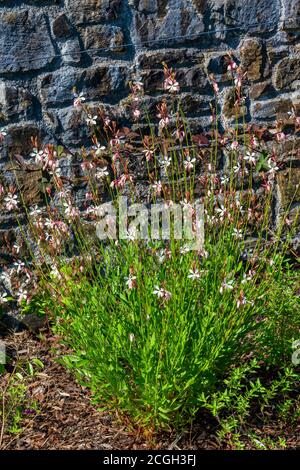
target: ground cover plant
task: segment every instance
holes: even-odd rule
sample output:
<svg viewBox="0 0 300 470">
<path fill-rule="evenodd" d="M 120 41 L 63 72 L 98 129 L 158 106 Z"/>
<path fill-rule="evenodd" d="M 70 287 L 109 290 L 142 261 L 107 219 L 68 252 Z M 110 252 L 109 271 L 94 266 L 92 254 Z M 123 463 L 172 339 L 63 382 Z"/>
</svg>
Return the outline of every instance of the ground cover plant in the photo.
<svg viewBox="0 0 300 470">
<path fill-rule="evenodd" d="M 85 104 L 84 96 L 74 90 L 74 106 L 81 109 L 91 130 L 92 149 L 81 149 L 79 170 L 87 189 L 84 200 L 77 202 L 73 198 L 69 180 L 63 174 L 60 162 L 69 155 L 67 149 L 48 145 L 42 149 L 35 146 L 31 157 L 43 174 L 44 205 L 29 207 L 16 178 L 15 187 L 0 188 L 3 209 L 15 212 L 20 224 L 22 239 L 14 248 L 16 260 L 14 268 L 3 274 L 8 289 L 0 295 L 3 304 L 16 298 L 24 312 L 45 315 L 66 346 L 73 351 L 62 359 L 81 383 L 91 388 L 95 402 L 102 408 L 117 410 L 124 421 L 151 436 L 158 431 L 184 428 L 206 411 L 218 421 L 220 437 L 229 439 L 242 448 L 241 433 L 252 413 L 262 416 L 271 412 L 287 420 L 299 419 L 299 371 L 297 347 L 300 332 L 299 259 L 293 247 L 293 238 L 297 232 L 298 218 L 289 216 L 291 205 L 274 220 L 274 193 L 277 189 L 277 174 L 281 168 L 278 154 L 282 142 L 293 137 L 284 133 L 278 122 L 274 133 L 246 124 L 243 112 L 243 78 L 231 57 L 227 57 L 228 74 L 232 75 L 236 117 L 234 126 L 221 132 L 218 117 L 218 85 L 212 77 L 215 99 L 212 105 L 212 130 L 205 134 L 192 134 L 177 97 L 180 86 L 173 71 L 164 64 L 165 79 L 162 86 L 171 96 L 157 105 L 157 126 L 143 105 L 143 88 L 141 82 L 133 83 L 128 105 L 136 121 L 135 129 L 121 128 L 100 108 L 95 110 Z M 148 230 L 141 238 L 141 224 L 128 224 L 125 239 L 120 239 L 113 212 L 105 218 L 108 239 L 100 240 L 95 228 L 103 218 L 98 210 L 103 202 L 112 201 L 111 207 L 116 209 L 125 195 L 130 202 L 159 203 L 171 210 L 180 207 L 190 218 L 193 233 L 197 235 L 200 221 L 196 218 L 195 202 L 201 204 L 204 220 L 204 243 L 191 250 L 190 240 L 178 239 L 173 235 L 175 220 L 170 216 L 170 230 L 166 237 L 151 238 Z M 299 119 L 291 109 L 295 135 L 299 132 Z M 29 227 L 26 231 L 20 221 L 22 210 L 28 219 Z M 136 166 L 144 176 L 145 183 L 142 187 L 135 174 Z"/>
</svg>

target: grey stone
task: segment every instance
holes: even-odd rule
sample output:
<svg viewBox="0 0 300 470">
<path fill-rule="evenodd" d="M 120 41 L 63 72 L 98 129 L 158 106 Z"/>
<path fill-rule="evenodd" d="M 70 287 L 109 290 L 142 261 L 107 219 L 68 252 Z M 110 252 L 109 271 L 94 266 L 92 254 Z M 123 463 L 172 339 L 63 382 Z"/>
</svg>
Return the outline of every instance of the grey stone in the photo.
<svg viewBox="0 0 300 470">
<path fill-rule="evenodd" d="M 14 86 L 10 85 L 8 82 L 0 81 L 0 115 L 4 122 L 8 121 L 12 118 L 29 119 L 33 118 L 34 109 L 33 102 L 34 99 L 32 94 L 26 89 L 22 87 Z"/>
<path fill-rule="evenodd" d="M 99 25 L 89 26 L 82 29 L 82 36 L 84 44 L 85 49 L 89 49 L 88 53 L 91 55 L 98 55 L 107 51 L 102 51 L 99 49 L 111 48 L 111 53 L 122 52 L 124 51 L 123 45 L 124 41 L 124 36 L 123 32 L 121 28 L 117 26 Z"/>
<path fill-rule="evenodd" d="M 81 50 L 79 40 L 78 38 L 73 38 L 75 39 L 70 39 L 65 41 L 61 47 L 61 52 L 64 64 L 69 65 L 79 65 L 81 61 Z"/>
<path fill-rule="evenodd" d="M 66 15 L 63 13 L 56 17 L 52 23 L 52 32 L 54 36 L 58 39 L 64 39 L 70 37 L 72 33 L 74 28 L 72 26 L 69 20 Z"/>
<path fill-rule="evenodd" d="M 273 75 L 273 81 L 275 88 L 279 90 L 287 88 L 293 88 L 291 89 L 299 88 L 300 84 L 300 57 L 288 57 L 281 60 L 277 65 L 274 70 Z"/>
<path fill-rule="evenodd" d="M 53 62 L 53 56 L 55 52 L 48 30 L 45 15 L 31 10 L 16 10 L 5 11 L 0 13 L 0 73 L 28 71 L 41 69 Z"/>
<path fill-rule="evenodd" d="M 280 99 L 276 98 L 269 100 L 265 100 L 258 102 L 254 102 L 251 107 L 251 113 L 254 119 L 260 121 L 275 121 L 276 119 L 285 120 L 289 119 L 289 113 L 292 108 L 292 102 L 290 98 Z"/>
<path fill-rule="evenodd" d="M 126 90 L 127 82 L 127 68 L 124 66 L 107 62 L 100 65 L 96 65 L 90 68 L 82 70 L 76 69 L 72 67 L 66 67 L 52 73 L 42 76 L 39 80 L 40 99 L 44 105 L 52 107 L 70 103 L 73 99 L 73 88 L 75 87 L 79 91 L 83 91 L 88 100 L 101 99 L 105 97 L 111 96 L 115 93 Z"/>
<path fill-rule="evenodd" d="M 282 5 L 280 0 L 254 0 L 222 0 L 215 3 L 224 5 L 224 18 L 227 25 L 234 27 L 237 25 L 241 28 L 238 33 L 236 32 L 233 34 L 240 34 L 242 30 L 245 33 L 258 33 L 259 35 L 266 32 L 276 31 L 280 19 L 281 13 L 280 6 Z"/>
<path fill-rule="evenodd" d="M 76 24 L 91 23 L 101 21 L 114 20 L 119 16 L 121 8 L 122 0 L 84 0 L 84 2 L 81 0 L 66 0 L 65 4 L 66 10 L 70 17 L 72 21 Z"/>
<path fill-rule="evenodd" d="M 283 25 L 283 29 L 288 30 L 292 29 L 299 28 L 300 24 L 300 4 L 299 0 L 283 0 L 282 4 L 283 6 L 283 15 L 282 15 L 284 20 Z"/>
</svg>

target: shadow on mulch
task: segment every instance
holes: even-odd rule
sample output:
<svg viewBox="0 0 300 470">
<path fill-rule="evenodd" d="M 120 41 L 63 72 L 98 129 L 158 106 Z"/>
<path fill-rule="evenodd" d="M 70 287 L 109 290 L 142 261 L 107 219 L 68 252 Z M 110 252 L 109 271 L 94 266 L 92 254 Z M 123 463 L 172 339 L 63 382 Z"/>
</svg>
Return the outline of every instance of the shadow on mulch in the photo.
<svg viewBox="0 0 300 470">
<path fill-rule="evenodd" d="M 86 449 L 111 450 L 164 449 L 171 450 L 230 449 L 230 445 L 221 445 L 216 435 L 216 425 L 206 414 L 201 417 L 201 422 L 195 424 L 188 432 L 170 435 L 166 434 L 156 437 L 155 441 L 149 442 L 137 431 L 129 431 L 119 422 L 116 415 L 108 412 L 99 412 L 91 402 L 91 396 L 89 390 L 79 385 L 71 374 L 62 366 L 56 362 L 57 353 L 50 352 L 59 347 L 57 338 L 46 335 L 43 341 L 39 340 L 34 334 L 27 331 L 12 333 L 4 339 L 12 362 L 7 368 L 7 373 L 11 373 L 13 364 L 17 359 L 23 363 L 37 357 L 44 363 L 44 369 L 29 379 L 27 393 L 28 401 L 37 401 L 39 411 L 33 416 L 24 417 L 23 431 L 15 436 L 11 434 L 4 433 L 0 450 L 37 450 L 41 449 L 56 450 L 82 450 Z M 300 448 L 300 426 L 295 429 L 281 429 L 276 422 L 267 426 L 258 426 L 250 429 L 265 438 L 274 439 L 284 435 L 288 449 Z M 244 437 L 247 450 L 253 448 L 253 444 Z"/>
</svg>

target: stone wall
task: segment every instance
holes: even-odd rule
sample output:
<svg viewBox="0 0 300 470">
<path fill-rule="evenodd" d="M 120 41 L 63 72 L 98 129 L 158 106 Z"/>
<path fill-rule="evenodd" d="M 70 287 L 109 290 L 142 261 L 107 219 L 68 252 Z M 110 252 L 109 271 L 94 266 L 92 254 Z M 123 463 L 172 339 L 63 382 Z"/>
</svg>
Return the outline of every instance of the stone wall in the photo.
<svg viewBox="0 0 300 470">
<path fill-rule="evenodd" d="M 31 137 L 37 137 L 40 141 L 66 145 L 72 149 L 88 143 L 88 128 L 85 124 L 80 110 L 73 107 L 73 87 L 84 94 L 89 104 L 103 104 L 107 111 L 124 123 L 131 124 L 131 113 L 126 104 L 130 80 L 142 80 L 145 88 L 145 106 L 157 121 L 155 104 L 161 100 L 163 76 L 162 61 L 175 68 L 181 88 L 180 95 L 183 109 L 189 117 L 192 127 L 198 130 L 206 130 L 210 124 L 210 103 L 214 98 L 210 78 L 213 73 L 220 87 L 219 100 L 223 127 L 235 121 L 232 103 L 232 83 L 225 59 L 226 53 L 231 52 L 243 71 L 247 73 L 243 90 L 246 97 L 246 120 L 262 125 L 273 126 L 276 119 L 281 120 L 287 129 L 290 124 L 290 112 L 293 104 L 296 111 L 300 110 L 300 0 L 0 0 L 0 129 L 8 134 L 0 150 L 0 178 L 4 177 L 10 156 L 19 153 L 25 158 L 32 148 Z M 294 147 L 286 156 L 292 160 L 294 181 L 299 181 L 299 151 Z M 0 243 L 9 224 L 5 216 L 0 216 Z M 29 183 L 23 182 L 31 187 L 34 183 L 31 178 Z M 284 190 L 284 177 L 280 183 Z M 287 197 L 283 193 L 281 201 Z"/>
<path fill-rule="evenodd" d="M 221 87 L 221 101 L 224 124 L 231 120 L 233 115 L 228 76 L 224 56 L 227 51 L 233 51 L 237 61 L 247 73 L 246 92 L 247 118 L 260 124 L 271 124 L 276 118 L 287 120 L 292 103 L 298 108 L 300 101 L 300 51 L 299 44 L 300 0 L 26 0 L 0 0 L 0 124 L 9 134 L 0 162 L 9 153 L 27 150 L 29 138 L 34 134 L 49 142 L 62 142 L 73 147 L 85 143 L 87 130 L 78 127 L 79 111 L 74 110 L 72 88 L 83 91 L 90 103 L 102 103 L 116 115 L 125 121 L 131 119 L 125 104 L 130 80 L 141 79 L 145 84 L 147 104 L 157 99 L 162 81 L 162 59 L 177 69 L 185 110 L 198 127 L 208 126 L 212 91 L 208 76 L 213 72 Z"/>
<path fill-rule="evenodd" d="M 162 61 L 176 69 L 182 106 L 189 118 L 192 128 L 203 132 L 210 127 L 210 103 L 214 98 L 210 77 L 213 73 L 220 87 L 219 102 L 223 128 L 233 123 L 235 114 L 232 97 L 232 82 L 228 73 L 225 56 L 229 51 L 246 75 L 244 87 L 246 120 L 260 125 L 274 127 L 275 120 L 281 120 L 283 129 L 290 129 L 292 105 L 299 116 L 300 106 L 300 0 L 0 0 L 0 130 L 7 134 L 0 148 L 0 182 L 9 182 L 12 174 L 8 169 L 10 157 L 19 154 L 26 159 L 32 148 L 31 138 L 36 137 L 40 142 L 66 145 L 70 150 L 89 143 L 88 130 L 80 110 L 73 107 L 73 87 L 82 92 L 91 106 L 102 104 L 108 113 L 127 125 L 131 123 L 131 112 L 126 105 L 130 81 L 137 80 L 144 82 L 145 92 L 144 103 L 157 122 L 155 103 L 160 101 L 164 92 L 162 88 L 163 78 Z M 278 196 L 275 202 L 276 213 L 290 204 L 292 196 L 296 194 L 291 213 L 297 213 L 300 205 L 300 189 L 294 190 L 300 179 L 300 167 L 299 146 L 288 142 L 281 144 L 280 157 L 287 164 L 278 177 Z M 2 213 L 0 217 L 0 269 L 14 261 L 8 249 L 18 237 L 19 226 L 10 214 Z M 19 172 L 22 188 L 30 203 L 39 202 L 38 187 L 43 176 L 41 172 Z M 85 188 L 77 187 L 79 195 Z"/>
</svg>

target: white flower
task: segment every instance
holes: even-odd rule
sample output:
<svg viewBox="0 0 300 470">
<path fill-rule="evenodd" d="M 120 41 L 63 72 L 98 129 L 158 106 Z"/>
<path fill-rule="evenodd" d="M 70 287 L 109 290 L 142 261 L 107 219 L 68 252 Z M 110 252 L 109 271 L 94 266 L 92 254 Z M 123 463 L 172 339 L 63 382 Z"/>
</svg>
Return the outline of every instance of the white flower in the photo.
<svg viewBox="0 0 300 470">
<path fill-rule="evenodd" d="M 279 169 L 279 166 L 278 168 L 277 163 L 270 158 L 271 159 L 268 159 L 267 163 L 269 167 L 270 168 L 268 172 L 271 178 L 274 178 L 276 173 Z"/>
<path fill-rule="evenodd" d="M 11 284 L 11 276 L 8 271 L 4 272 L 0 275 L 1 280 L 5 283 L 9 285 Z M 12 269 L 11 271 L 13 271 Z"/>
<path fill-rule="evenodd" d="M 29 215 L 33 217 L 38 215 L 41 214 L 42 210 L 41 212 L 41 209 L 38 208 L 38 205 L 35 205 L 30 209 L 29 214 Z"/>
<path fill-rule="evenodd" d="M 58 279 L 59 281 L 60 279 L 61 281 L 62 277 L 57 267 L 58 266 L 53 265 L 51 270 L 50 275 Z"/>
<path fill-rule="evenodd" d="M 188 278 L 192 279 L 193 280 L 198 279 L 200 278 L 200 274 L 198 270 L 196 269 L 190 269 L 189 272 Z"/>
<path fill-rule="evenodd" d="M 244 284 L 252 280 L 253 276 L 255 273 L 255 271 L 251 271 L 251 269 L 248 274 L 244 273 L 243 274 L 243 278 L 241 282 L 241 284 Z"/>
<path fill-rule="evenodd" d="M 143 149 L 143 152 L 145 155 L 147 161 L 151 161 L 153 157 L 154 153 L 154 151 L 149 149 L 145 149 L 144 151 Z"/>
<path fill-rule="evenodd" d="M 221 221 L 224 219 L 227 214 L 227 210 L 224 206 L 224 205 L 221 204 L 220 208 L 216 208 L 216 212 L 219 214 L 219 217 Z"/>
<path fill-rule="evenodd" d="M 86 99 L 83 94 L 83 92 L 82 91 L 79 95 L 76 93 L 74 93 L 74 107 L 81 107 L 82 104 L 85 100 L 86 102 Z"/>
<path fill-rule="evenodd" d="M 126 282 L 127 285 L 129 289 L 134 289 L 132 288 L 136 287 L 136 278 L 137 280 L 136 276 L 128 275 L 130 276 L 125 278 Z"/>
<path fill-rule="evenodd" d="M 90 115 L 88 115 L 87 119 L 86 117 L 86 122 L 88 126 L 92 126 L 97 124 L 97 115 L 93 116 L 93 117 Z"/>
<path fill-rule="evenodd" d="M 169 117 L 164 117 L 166 118 L 163 118 L 160 120 L 158 126 L 159 124 L 159 128 L 160 130 L 168 126 L 168 125 L 170 121 Z"/>
<path fill-rule="evenodd" d="M 99 145 L 101 144 L 98 144 L 92 148 L 95 150 L 95 155 L 97 155 L 98 156 L 103 154 L 103 153 L 106 149 L 106 147 L 104 146 Z"/>
<path fill-rule="evenodd" d="M 27 290 L 25 290 L 22 288 L 21 287 L 17 293 L 17 300 L 19 304 L 22 303 L 23 300 L 27 300 L 28 298 L 28 294 Z"/>
<path fill-rule="evenodd" d="M 252 165 L 256 165 L 257 161 L 256 156 L 254 152 L 246 152 L 246 155 L 244 156 L 244 160 L 250 164 Z"/>
<path fill-rule="evenodd" d="M 237 300 L 237 308 L 239 308 L 247 303 L 247 301 L 245 297 L 243 296 L 245 295 L 240 295 L 240 296 Z"/>
<path fill-rule="evenodd" d="M 72 219 L 77 218 L 80 214 L 78 209 L 74 207 L 70 204 L 66 203 L 62 204 L 65 206 L 65 216 L 70 219 Z"/>
<path fill-rule="evenodd" d="M 239 163 L 237 165 L 233 167 L 233 170 L 235 174 L 237 174 L 241 172 L 241 167 Z"/>
<path fill-rule="evenodd" d="M 37 148 L 34 148 L 30 155 L 30 156 L 35 158 L 35 162 L 36 164 L 40 164 L 43 163 L 45 156 L 44 151 L 42 150 L 39 151 Z"/>
<path fill-rule="evenodd" d="M 153 190 L 154 188 L 155 194 L 159 196 L 161 194 L 162 190 L 162 185 L 161 181 L 155 181 L 152 185 Z"/>
<path fill-rule="evenodd" d="M 194 165 L 195 161 L 196 163 L 196 158 L 192 158 L 192 160 L 190 156 L 187 156 L 185 162 L 184 160 L 184 165 L 186 169 L 188 172 L 193 169 Z"/>
<path fill-rule="evenodd" d="M 52 220 L 48 218 L 46 220 L 45 218 L 44 224 L 47 228 L 52 230 L 53 229 L 55 228 L 55 221 Z"/>
<path fill-rule="evenodd" d="M 240 230 L 236 228 L 234 228 L 233 231 L 233 236 L 238 239 L 242 239 L 243 238 L 243 234 L 242 230 Z"/>
<path fill-rule="evenodd" d="M 162 298 L 166 300 L 169 300 L 171 297 L 171 293 L 168 291 L 164 289 L 159 287 L 160 286 L 155 286 L 155 291 L 154 289 L 153 294 L 157 296 L 158 298 Z"/>
<path fill-rule="evenodd" d="M 21 248 L 20 245 L 19 246 L 16 242 L 13 246 L 13 247 L 15 250 L 18 255 L 19 253 Z"/>
<path fill-rule="evenodd" d="M 180 89 L 179 83 L 173 78 L 169 77 L 165 79 L 164 84 L 164 89 L 170 92 L 171 93 L 175 93 L 179 91 Z"/>
<path fill-rule="evenodd" d="M 8 302 L 7 295 L 5 292 L 4 293 L 0 293 L 0 304 L 2 304 L 6 302 Z"/>
<path fill-rule="evenodd" d="M 135 336 L 132 332 L 131 334 L 130 332 L 129 337 L 130 342 L 133 342 L 135 338 Z"/>
<path fill-rule="evenodd" d="M 13 194 L 9 192 L 7 196 L 7 197 L 4 198 L 5 205 L 7 210 L 10 211 L 17 208 L 18 206 L 19 200 L 17 195 L 13 195 Z"/>
<path fill-rule="evenodd" d="M 234 280 L 228 280 L 228 282 L 225 278 L 221 285 L 220 290 L 221 295 L 225 290 L 233 290 L 234 288 Z"/>
<path fill-rule="evenodd" d="M 141 111 L 137 108 L 136 107 L 133 111 L 133 116 L 135 119 L 139 119 L 141 115 Z"/>
<path fill-rule="evenodd" d="M 25 266 L 25 265 L 22 261 L 18 261 L 14 263 L 15 269 L 16 269 L 18 274 L 23 270 L 24 270 Z"/>
<path fill-rule="evenodd" d="M 222 176 L 220 182 L 221 180 L 221 185 L 224 185 L 225 186 L 230 180 L 228 176 Z"/>
<path fill-rule="evenodd" d="M 168 168 L 171 165 L 172 159 L 166 155 L 165 155 L 162 160 L 162 164 L 164 167 L 164 169 Z"/>
<path fill-rule="evenodd" d="M 95 175 L 96 179 L 100 180 L 104 179 L 109 176 L 109 172 L 107 171 L 107 167 L 102 167 L 104 168 L 98 168 L 96 171 Z"/>
<path fill-rule="evenodd" d="M 7 133 L 3 131 L 0 131 L 0 143 L 3 142 L 3 141 L 5 137 L 6 135 L 7 137 Z"/>
</svg>

